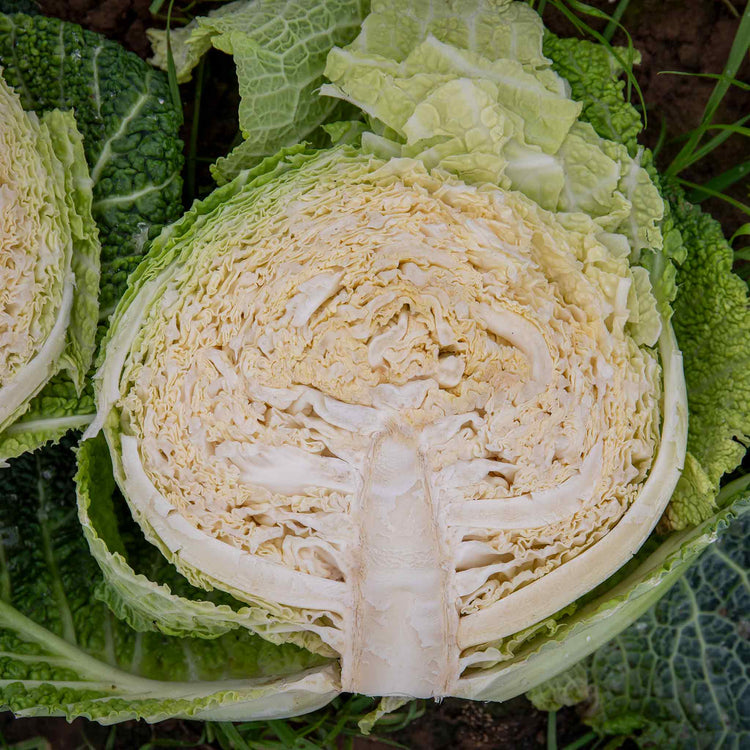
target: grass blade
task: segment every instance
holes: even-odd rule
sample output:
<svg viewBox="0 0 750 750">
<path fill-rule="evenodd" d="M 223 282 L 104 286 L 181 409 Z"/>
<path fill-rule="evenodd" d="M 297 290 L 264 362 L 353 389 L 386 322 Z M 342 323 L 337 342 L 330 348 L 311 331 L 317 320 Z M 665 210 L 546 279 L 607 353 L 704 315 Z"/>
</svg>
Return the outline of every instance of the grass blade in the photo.
<svg viewBox="0 0 750 750">
<path fill-rule="evenodd" d="M 734 6 L 731 0 L 721 0 L 725 6 L 735 18 L 739 18 L 740 14 Z"/>
<path fill-rule="evenodd" d="M 735 239 L 742 236 L 750 236 L 750 223 L 746 223 L 739 228 L 733 235 L 729 240 L 730 244 L 734 243 Z"/>
<path fill-rule="evenodd" d="M 221 733 L 223 739 L 227 740 L 228 744 L 226 747 L 232 750 L 251 750 L 251 748 L 245 741 L 235 727 L 231 722 L 217 722 L 215 725 L 216 729 Z M 226 746 L 222 743 L 220 743 L 224 747 Z"/>
<path fill-rule="evenodd" d="M 547 718 L 547 750 L 557 750 L 557 723 L 556 719 L 557 711 L 549 711 Z"/>
<path fill-rule="evenodd" d="M 584 747 L 597 738 L 597 734 L 593 731 L 591 731 L 574 741 L 566 745 L 562 750 L 579 750 Z"/>
<path fill-rule="evenodd" d="M 167 64 L 167 73 L 171 99 L 174 107 L 178 111 L 181 125 L 184 121 L 184 116 L 174 60 L 171 44 L 171 18 L 174 2 L 174 0 L 170 0 L 167 13 L 166 30 Z"/>
<path fill-rule="evenodd" d="M 735 166 L 711 179 L 702 186 L 699 191 L 694 191 L 687 197 L 691 202 L 698 203 L 704 200 L 711 195 L 711 191 L 714 193 L 721 193 L 734 184 L 739 181 L 750 175 L 750 159 Z"/>
<path fill-rule="evenodd" d="M 185 167 L 185 185 L 187 196 L 187 203 L 190 204 L 197 196 L 196 174 L 197 164 L 197 148 L 200 120 L 202 95 L 204 83 L 206 58 L 202 57 L 199 63 L 196 77 L 195 90 L 193 101 L 193 114 L 190 132 L 188 150 Z"/>
<path fill-rule="evenodd" d="M 610 42 L 618 27 L 621 28 L 620 21 L 629 4 L 629 0 L 620 0 L 611 17 L 603 33 L 603 37 Z"/>
<path fill-rule="evenodd" d="M 659 133 L 656 143 L 652 151 L 653 156 L 655 160 L 663 147 L 666 140 L 668 127 L 666 118 L 662 115 Z"/>
<path fill-rule="evenodd" d="M 673 75 L 709 79 L 723 81 L 725 77 L 721 74 L 709 73 L 698 73 L 687 71 L 675 71 L 670 70 L 666 71 L 659 71 L 656 75 Z M 735 78 L 727 79 L 730 86 L 734 86 L 746 91 L 750 91 L 750 84 Z"/>
<path fill-rule="evenodd" d="M 680 178 L 678 181 L 682 186 L 695 191 L 701 191 L 707 194 L 707 197 L 711 197 L 718 198 L 728 203 L 749 216 L 750 216 L 750 205 L 745 204 L 721 192 Z"/>
<path fill-rule="evenodd" d="M 750 120 L 750 115 L 747 115 L 734 123 L 727 125 L 713 125 L 706 129 L 706 132 L 713 131 L 719 131 L 719 133 L 708 141 L 702 146 L 694 151 L 683 167 L 683 169 L 688 167 L 700 160 L 733 135 L 740 135 L 747 136 L 750 132 L 744 125 Z M 687 133 L 685 137 L 690 137 Z"/>
</svg>

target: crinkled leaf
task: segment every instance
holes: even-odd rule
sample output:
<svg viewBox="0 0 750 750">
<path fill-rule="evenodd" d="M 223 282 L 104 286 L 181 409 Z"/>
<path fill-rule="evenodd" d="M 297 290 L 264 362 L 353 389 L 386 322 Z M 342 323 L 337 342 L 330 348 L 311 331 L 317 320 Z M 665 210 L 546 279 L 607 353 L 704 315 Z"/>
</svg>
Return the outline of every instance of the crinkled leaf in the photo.
<svg viewBox="0 0 750 750">
<path fill-rule="evenodd" d="M 363 52 L 372 53 L 401 62 L 417 44 L 430 35 L 455 47 L 472 50 L 489 60 L 511 58 L 530 68 L 545 65 L 542 53 L 543 26 L 540 16 L 527 5 L 509 0 L 460 0 L 449 3 L 417 0 L 407 3 L 397 3 L 392 0 L 374 0 L 369 14 L 362 25 L 362 32 L 354 44 L 354 48 Z"/>
<path fill-rule="evenodd" d="M 746 541 L 750 528 L 750 514 L 745 514 L 733 523 L 662 600 L 636 623 L 596 652 L 589 667 L 589 678 L 596 695 L 593 711 L 586 720 L 601 734 L 632 734 L 640 747 L 676 748 L 743 748 L 750 742 L 748 675 L 750 652 L 746 632 L 750 598 L 747 573 L 750 560 Z"/>
<path fill-rule="evenodd" d="M 568 38 L 561 39 L 547 31 L 544 37 L 544 53 L 552 62 L 553 69 L 569 83 L 573 98 L 583 103 L 583 119 L 592 124 L 601 137 L 624 144 L 632 157 L 636 155 L 637 137 L 643 126 L 640 114 L 624 97 L 626 82 L 621 79 L 622 68 L 610 51 L 603 46 L 590 41 Z M 620 48 L 619 52 L 628 63 L 635 64 L 639 62 L 639 55 L 628 60 L 628 51 Z"/>
<path fill-rule="evenodd" d="M 332 146 L 345 145 L 360 146 L 362 135 L 367 130 L 367 126 L 362 120 L 340 120 L 329 123 L 323 126 L 324 131 L 328 134 Z"/>
<path fill-rule="evenodd" d="M 690 422 L 686 468 L 666 513 L 665 522 L 671 528 L 682 528 L 705 518 L 712 511 L 722 476 L 738 467 L 745 455 L 750 435 L 750 315 L 746 283 L 732 272 L 733 253 L 718 223 L 712 217 L 686 201 L 680 188 L 667 187 L 667 193 L 675 226 L 680 232 L 687 255 L 677 271 L 677 297 L 674 304 L 673 324 L 683 356 L 688 395 Z"/>
<path fill-rule="evenodd" d="M 530 690 L 526 696 L 539 711 L 556 711 L 565 706 L 572 706 L 587 700 L 590 695 L 590 689 L 586 664 L 582 661 L 548 681 Z"/>
</svg>

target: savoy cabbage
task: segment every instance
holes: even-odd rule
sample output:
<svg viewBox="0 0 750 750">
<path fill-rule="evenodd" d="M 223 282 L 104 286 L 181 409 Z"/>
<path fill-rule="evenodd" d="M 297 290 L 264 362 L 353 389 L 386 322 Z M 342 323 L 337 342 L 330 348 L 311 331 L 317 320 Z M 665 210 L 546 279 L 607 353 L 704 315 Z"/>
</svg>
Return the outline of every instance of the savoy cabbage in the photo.
<svg viewBox="0 0 750 750">
<path fill-rule="evenodd" d="M 175 36 L 175 59 L 184 73 L 211 43 L 236 55 L 243 97 L 248 139 L 216 173 L 223 185 L 155 237 L 117 304 L 100 354 L 96 418 L 78 452 L 78 518 L 72 514 L 68 447 L 21 458 L 1 477 L 8 502 L 6 559 L 19 557 L 12 519 L 21 516 L 39 554 L 34 570 L 8 569 L 0 615 L 7 665 L 3 699 L 16 713 L 82 715 L 104 722 L 173 716 L 243 720 L 300 714 L 324 704 L 341 691 L 504 700 L 539 686 L 601 647 L 653 606 L 746 504 L 744 490 L 719 493 L 721 478 L 741 464 L 750 431 L 750 333 L 746 287 L 731 271 L 731 252 L 716 223 L 686 202 L 678 187 L 662 181 L 636 138 L 642 124 L 620 81 L 625 52 L 551 36 L 527 5 L 500 0 L 400 4 L 379 0 L 361 25 L 337 37 L 330 16 L 301 4 L 236 2 Z M 117 158 L 139 159 L 124 136 L 150 99 L 141 88 L 89 161 L 96 184 L 127 184 L 93 203 L 103 234 L 132 226 L 127 207 L 151 205 L 177 183 L 147 158 L 122 170 Z M 589 678 L 580 667 L 563 689 L 537 688 L 548 706 L 583 695 L 592 679 L 603 697 L 617 690 L 598 670 Z M 325 126 L 333 149 L 293 143 L 332 115 L 335 98 L 361 109 Z M 122 260 L 103 267 L 114 302 L 148 231 Z M 290 32 L 272 43 L 246 25 L 259 9 Z M 298 53 L 321 38 L 332 48 L 300 76 Z M 595 724 L 604 731 L 618 722 L 614 709 Z M 86 580 L 75 577 L 86 541 Z M 299 116 L 299 127 L 267 129 Z M 316 91 L 324 62 L 330 83 Z"/>
</svg>

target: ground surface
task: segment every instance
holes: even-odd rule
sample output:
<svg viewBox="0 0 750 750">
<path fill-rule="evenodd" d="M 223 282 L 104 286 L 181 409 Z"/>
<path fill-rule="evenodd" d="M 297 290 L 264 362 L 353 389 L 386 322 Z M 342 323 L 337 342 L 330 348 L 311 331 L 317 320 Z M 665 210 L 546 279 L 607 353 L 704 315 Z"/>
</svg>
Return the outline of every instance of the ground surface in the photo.
<svg viewBox="0 0 750 750">
<path fill-rule="evenodd" d="M 720 73 L 728 54 L 738 23 L 729 6 L 741 13 L 747 2 L 711 0 L 632 0 L 622 21 L 644 58 L 636 74 L 647 106 L 649 124 L 642 141 L 653 148 L 665 126 L 665 144 L 659 154 L 659 164 L 666 165 L 680 147 L 673 139 L 698 124 L 714 82 L 708 79 L 659 74 L 663 71 L 676 70 L 698 73 Z M 424 715 L 390 738 L 413 750 L 532 750 L 546 747 L 547 715 L 534 710 L 524 698 L 500 705 L 486 705 L 451 699 L 425 706 Z M 203 726 L 196 722 L 168 721 L 153 727 L 133 721 L 111 730 L 79 719 L 71 725 L 60 719 L 14 719 L 7 714 L 0 715 L 0 734 L 10 746 L 37 737 L 40 744 L 22 745 L 27 748 L 114 750 L 171 746 L 210 748 L 221 746 L 206 740 Z M 210 57 L 205 73 L 212 85 L 204 88 L 201 112 L 222 113 L 207 120 L 204 113 L 198 132 L 193 193 L 199 193 L 209 188 L 206 165 L 228 151 L 236 134 L 236 86 L 229 60 L 218 53 Z M 141 56 L 148 57 L 150 51 L 144 30 L 154 23 L 149 12 L 150 0 L 38 0 L 43 13 L 75 22 L 118 41 Z M 683 176 L 698 184 L 749 158 L 745 140 L 731 140 Z M 557 714 L 557 743 L 562 748 L 587 732 L 576 709 L 564 709 Z M 734 91 L 725 98 L 718 121 L 731 123 L 750 112 L 748 92 Z M 704 204 L 723 224 L 729 235 L 744 221 L 741 214 L 720 201 L 712 200 Z M 544 16 L 548 26 L 558 34 L 571 35 L 573 27 L 552 11 Z M 195 116 L 190 102 L 194 87 L 187 85 L 183 92 L 186 102 L 186 143 Z M 390 746 L 377 741 L 361 739 L 354 745 L 360 750 L 374 750 Z M 606 0 L 589 0 L 590 4 L 611 12 L 615 4 Z M 739 199 L 747 201 L 747 181 L 732 193 Z M 738 77 L 750 79 L 748 60 Z M 622 44 L 625 38 L 619 32 L 613 42 Z M 216 7 L 204 1 L 203 7 Z"/>
</svg>

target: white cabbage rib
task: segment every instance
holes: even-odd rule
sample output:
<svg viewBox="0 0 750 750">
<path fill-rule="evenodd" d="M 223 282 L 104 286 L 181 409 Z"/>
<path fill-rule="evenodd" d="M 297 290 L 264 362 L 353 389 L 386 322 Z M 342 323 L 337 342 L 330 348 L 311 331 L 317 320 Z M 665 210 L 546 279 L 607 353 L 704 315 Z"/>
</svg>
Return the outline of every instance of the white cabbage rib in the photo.
<svg viewBox="0 0 750 750">
<path fill-rule="evenodd" d="M 143 286 L 113 332 L 101 378 L 99 424 L 105 424 L 120 484 L 145 532 L 193 582 L 223 589 L 318 637 L 342 656 L 342 689 L 381 695 L 445 695 L 457 692 L 466 649 L 523 629 L 566 605 L 614 572 L 641 545 L 670 496 L 684 449 L 684 420 L 670 417 L 684 392 L 680 362 L 669 360 L 665 432 L 674 450 L 662 452 L 661 371 L 656 352 L 633 343 L 622 304 L 634 283 L 629 266 L 588 233 L 570 232 L 520 194 L 470 187 L 406 159 L 384 163 L 332 150 L 258 190 L 241 191 L 193 229 L 186 240 L 191 251 Z"/>
<path fill-rule="evenodd" d="M 72 271 L 67 267 L 60 305 L 52 328 L 47 334 L 40 347 L 29 360 L 25 362 L 23 367 L 11 374 L 0 386 L 0 427 L 12 420 L 17 414 L 19 407 L 33 397 L 48 380 L 54 363 L 59 359 L 66 346 L 66 330 L 69 324 L 74 295 L 75 281 Z"/>
</svg>

